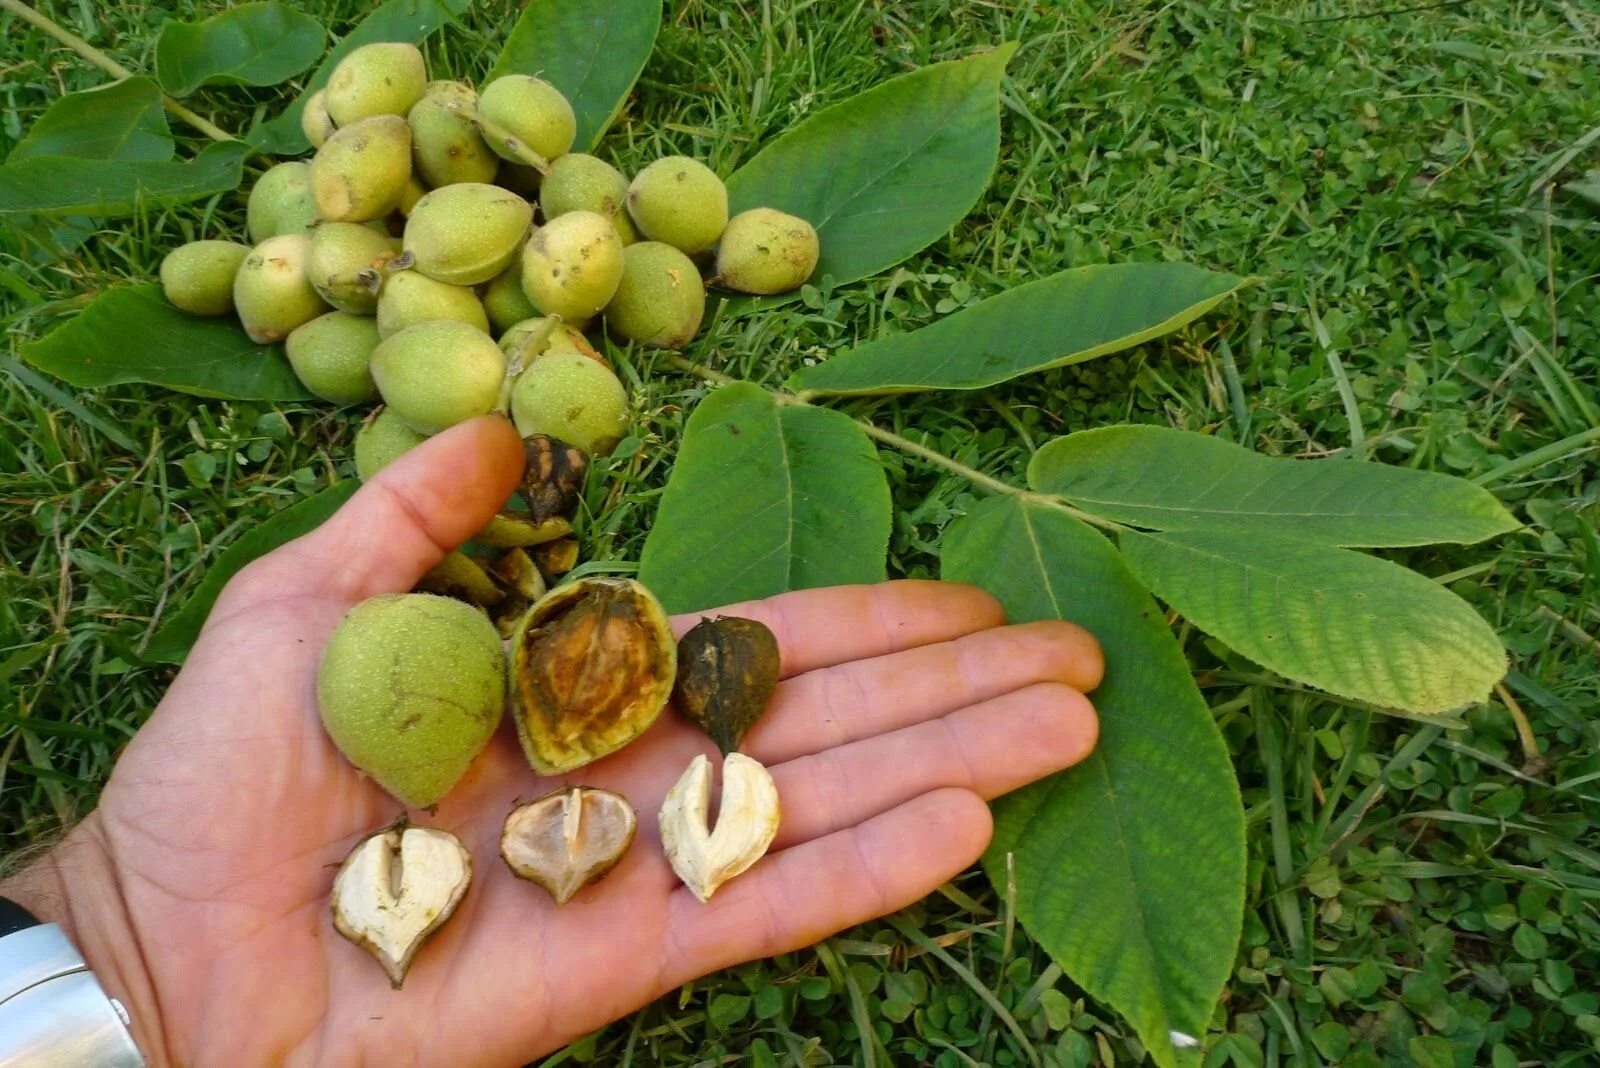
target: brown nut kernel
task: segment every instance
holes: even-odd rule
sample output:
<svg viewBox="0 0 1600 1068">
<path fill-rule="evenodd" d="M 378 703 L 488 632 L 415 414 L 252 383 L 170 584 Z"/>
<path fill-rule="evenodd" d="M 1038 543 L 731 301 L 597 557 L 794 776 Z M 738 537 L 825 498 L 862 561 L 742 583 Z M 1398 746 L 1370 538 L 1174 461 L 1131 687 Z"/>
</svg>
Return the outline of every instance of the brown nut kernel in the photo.
<svg viewBox="0 0 1600 1068">
<path fill-rule="evenodd" d="M 523 483 L 527 503 L 534 522 L 538 523 L 551 518 L 569 516 L 576 510 L 588 468 L 588 458 L 581 449 L 548 435 L 536 434 L 523 439 L 526 465 Z"/>
<path fill-rule="evenodd" d="M 520 623 L 511 641 L 514 716 L 522 745 L 531 765 L 542 774 L 559 774 L 579 768 L 628 744 L 651 725 L 669 700 L 676 668 L 676 647 L 665 611 L 647 588 L 632 580 L 582 579 L 556 589 L 536 603 Z"/>
<path fill-rule="evenodd" d="M 679 670 L 673 697 L 678 709 L 711 737 L 725 756 L 737 749 L 745 732 L 764 712 L 780 678 L 780 655 L 774 634 L 758 621 L 736 617 L 704 618 L 680 640 L 678 652 Z"/>
<path fill-rule="evenodd" d="M 606 790 L 580 786 L 560 789 L 513 810 L 505 821 L 501 842 L 501 856 L 516 876 L 534 882 L 546 890 L 559 906 L 566 903 L 583 887 L 604 877 L 623 857 L 633 841 L 638 826 L 635 811 L 625 797 Z"/>
</svg>

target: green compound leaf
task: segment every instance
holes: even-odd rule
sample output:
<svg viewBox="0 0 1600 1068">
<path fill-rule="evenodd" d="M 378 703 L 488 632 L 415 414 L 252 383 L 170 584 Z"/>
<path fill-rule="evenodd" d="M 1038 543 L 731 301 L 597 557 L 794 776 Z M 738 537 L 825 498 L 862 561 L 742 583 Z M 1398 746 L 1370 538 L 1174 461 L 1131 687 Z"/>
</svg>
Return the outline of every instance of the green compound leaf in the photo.
<svg viewBox="0 0 1600 1068">
<path fill-rule="evenodd" d="M 1254 280 L 1180 263 L 1130 263 L 1073 268 L 1017 287 L 980 302 L 921 329 L 869 341 L 795 374 L 787 382 L 791 389 L 833 394 L 895 393 L 937 389 L 979 389 L 1028 373 L 1077 363 L 1131 347 L 1172 332 L 1199 318 Z"/>
<path fill-rule="evenodd" d="M 90 160 L 116 160 L 158 162 L 171 160 L 175 153 L 174 143 L 166 121 L 161 90 L 154 80 L 140 76 L 59 97 L 54 101 L 7 157 L 6 168 L 26 160 L 54 155 Z"/>
<path fill-rule="evenodd" d="M 1121 534 L 1121 549 L 1134 573 L 1175 610 L 1240 653 L 1278 673 L 1342 696 L 1423 715 L 1444 713 L 1483 699 L 1507 670 L 1506 654 L 1494 631 L 1466 603 L 1439 584 L 1394 563 L 1346 549 L 1286 539 L 1241 537 L 1237 531 L 1193 531 Z"/>
<path fill-rule="evenodd" d="M 300 116 L 309 97 L 323 87 L 340 60 L 351 51 L 366 44 L 385 42 L 420 42 L 470 6 L 470 0 L 389 0 L 377 7 L 336 44 L 316 70 L 299 97 L 279 116 L 252 129 L 245 137 L 259 152 L 276 155 L 293 155 L 307 152 L 311 147 L 300 126 Z"/>
<path fill-rule="evenodd" d="M 1202 1037 L 1232 967 L 1241 931 L 1245 874 L 1244 813 L 1229 754 L 1163 615 L 1105 538 L 1059 509 L 1013 497 L 995 497 L 949 525 L 942 542 L 942 578 L 981 585 L 1000 600 L 1011 623 L 1061 617 L 1094 632 L 1106 653 L 1106 680 L 1091 697 L 1100 716 L 1100 744 L 1082 764 L 995 801 L 995 837 L 983 861 L 994 885 L 1005 894 L 1011 855 L 1018 919 L 1076 983 L 1127 1016 L 1158 1065 L 1197 1064 L 1199 1052 L 1179 1036 Z"/>
<path fill-rule="evenodd" d="M 191 161 L 81 159 L 64 156 L 36 156 L 0 167 L 0 214 L 29 213 L 52 216 L 116 216 L 132 214 L 141 207 L 159 207 L 200 199 L 236 188 L 241 183 L 243 162 L 251 149 L 242 141 L 231 141 L 209 145 Z"/>
<path fill-rule="evenodd" d="M 512 30 L 487 80 L 510 74 L 538 75 L 557 87 L 571 101 L 577 120 L 575 151 L 592 150 L 620 110 L 651 53 L 661 21 L 661 0 L 531 0 Z"/>
<path fill-rule="evenodd" d="M 163 89 L 176 96 L 184 96 L 207 84 L 266 86 L 278 84 L 304 71 L 317 61 L 326 44 L 326 30 L 313 18 L 274 0 L 242 4 L 197 23 L 166 21 L 156 42 L 155 56 L 157 75 Z"/>
<path fill-rule="evenodd" d="M 732 213 L 766 205 L 807 219 L 818 231 L 822 254 L 813 278 L 831 277 L 837 285 L 870 276 L 898 263 L 942 237 L 969 212 L 992 178 L 999 148 L 999 83 L 1016 44 L 1011 42 L 963 60 L 935 64 L 898 77 L 823 110 L 783 134 L 733 174 L 727 181 Z"/>
<path fill-rule="evenodd" d="M 168 304 L 159 285 L 111 288 L 95 299 L 84 311 L 43 338 L 23 346 L 20 354 L 31 365 L 83 389 L 126 383 L 148 383 L 199 396 L 232 399 L 279 401 L 310 399 L 310 395 L 298 381 L 279 346 L 254 345 L 233 317 L 209 319 L 188 316 Z"/>
<path fill-rule="evenodd" d="M 1041 492 L 1059 494 L 1084 510 L 1117 521 L 1155 529 L 1223 529 L 1281 533 L 1303 540 L 1343 546 L 1398 547 L 1444 542 L 1472 543 L 1517 529 L 1519 523 L 1486 489 L 1456 477 L 1375 463 L 1340 459 L 1302 460 L 1266 456 L 1209 436 L 1156 426 L 1114 426 L 1080 432 L 1049 442 L 1035 454 L 1029 468 L 1029 486 Z"/>
<path fill-rule="evenodd" d="M 247 564 L 288 542 L 310 532 L 334 514 L 359 488 L 359 480 L 346 479 L 271 515 L 265 522 L 254 523 L 217 557 L 194 592 L 180 609 L 167 618 L 140 655 L 147 662 L 180 664 L 196 640 L 217 598 L 229 580 Z"/>
<path fill-rule="evenodd" d="M 719 388 L 700 403 L 688 422 L 681 449 L 642 555 L 639 577 L 672 612 L 688 612 L 797 589 L 884 580 L 891 516 L 888 482 L 872 443 L 848 416 L 827 409 L 778 405 L 768 392 L 745 382 Z"/>
</svg>

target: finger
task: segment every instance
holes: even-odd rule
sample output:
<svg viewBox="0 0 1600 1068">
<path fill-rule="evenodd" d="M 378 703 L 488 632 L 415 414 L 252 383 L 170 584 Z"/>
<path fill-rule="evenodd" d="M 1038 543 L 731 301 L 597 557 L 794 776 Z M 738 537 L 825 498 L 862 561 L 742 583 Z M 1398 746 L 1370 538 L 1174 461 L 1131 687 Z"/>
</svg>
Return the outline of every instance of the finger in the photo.
<svg viewBox="0 0 1600 1068">
<path fill-rule="evenodd" d="M 964 788 L 988 800 L 1078 763 L 1090 753 L 1098 737 L 1098 720 L 1089 700 L 1076 690 L 1059 683 L 1041 683 L 983 702 L 944 717 L 770 767 L 782 805 L 781 825 L 773 848 L 782 849 L 834 833 L 894 808 L 917 796 L 942 787 Z"/>
<path fill-rule="evenodd" d="M 735 616 L 754 619 L 770 627 L 779 643 L 784 677 L 857 659 L 879 656 L 935 642 L 942 642 L 1005 622 L 1002 608 L 994 598 L 978 588 L 962 584 L 924 580 L 903 580 L 867 585 L 839 586 L 793 592 L 673 618 L 674 631 L 680 636 L 704 618 Z"/>
<path fill-rule="evenodd" d="M 685 887 L 674 890 L 662 972 L 665 990 L 718 969 L 808 946 L 840 930 L 915 903 L 974 862 L 988 842 L 993 828 L 986 803 L 969 791 L 945 789 L 925 794 L 866 822 L 768 857 L 743 876 L 724 885 L 709 904 L 701 904 Z"/>
<path fill-rule="evenodd" d="M 471 420 L 431 438 L 385 467 L 319 528 L 255 562 L 233 579 L 212 611 L 213 620 L 260 600 L 312 595 L 349 604 L 378 594 L 409 590 L 425 572 L 484 525 L 512 494 L 523 467 L 521 443 L 511 424 L 499 416 Z"/>
<path fill-rule="evenodd" d="M 950 641 L 806 673 L 780 685 L 768 710 L 744 740 L 745 751 L 769 765 L 929 720 L 1039 682 L 1060 682 L 1084 692 L 1097 687 L 1104 669 L 1100 645 L 1083 628 L 1056 619 L 974 632 Z"/>
</svg>

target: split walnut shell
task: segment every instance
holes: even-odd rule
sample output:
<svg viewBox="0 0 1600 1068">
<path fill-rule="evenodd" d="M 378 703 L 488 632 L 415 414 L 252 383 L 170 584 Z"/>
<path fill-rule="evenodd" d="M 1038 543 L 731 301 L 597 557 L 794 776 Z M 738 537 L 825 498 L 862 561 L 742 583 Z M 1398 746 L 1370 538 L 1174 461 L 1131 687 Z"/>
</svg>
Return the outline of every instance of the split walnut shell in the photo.
<svg viewBox="0 0 1600 1068">
<path fill-rule="evenodd" d="M 763 856 L 775 838 L 782 815 L 776 785 L 764 765 L 736 751 L 724 757 L 722 793 L 714 831 L 709 825 L 712 766 L 705 754 L 697 755 L 665 798 L 659 813 L 659 828 L 664 852 L 674 871 L 700 901 L 705 902 L 728 881 L 746 871 Z"/>
<path fill-rule="evenodd" d="M 635 837 L 638 822 L 632 805 L 622 796 L 606 790 L 582 786 L 559 789 L 512 811 L 505 822 L 501 842 L 501 855 L 515 875 L 544 887 L 558 905 L 564 904 L 585 886 L 602 878 L 622 859 Z"/>
<path fill-rule="evenodd" d="M 559 439 L 541 434 L 535 434 L 524 438 L 525 471 L 523 480 L 524 492 L 532 519 L 536 523 L 559 517 L 567 517 L 576 511 L 588 468 L 588 457 L 582 450 Z"/>
<path fill-rule="evenodd" d="M 744 734 L 764 712 L 780 678 L 780 656 L 777 640 L 769 628 L 757 621 L 738 617 L 705 618 L 682 637 L 678 652 L 679 669 L 674 694 L 675 704 L 684 715 L 707 733 L 725 755 L 737 749 Z"/>
<path fill-rule="evenodd" d="M 335 879 L 331 899 L 334 926 L 342 936 L 368 951 L 382 966 L 394 988 L 400 988 L 417 951 L 449 919 L 468 890 L 473 875 L 470 854 L 454 836 L 442 830 L 412 827 L 393 827 L 359 843 L 345 859 Z"/>
<path fill-rule="evenodd" d="M 519 737 L 530 764 L 541 774 L 561 774 L 583 766 L 628 744 L 655 722 L 670 696 L 676 669 L 676 649 L 666 613 L 653 595 L 636 580 L 581 579 L 554 590 L 538 601 L 518 625 L 511 642 L 514 711 Z"/>
</svg>

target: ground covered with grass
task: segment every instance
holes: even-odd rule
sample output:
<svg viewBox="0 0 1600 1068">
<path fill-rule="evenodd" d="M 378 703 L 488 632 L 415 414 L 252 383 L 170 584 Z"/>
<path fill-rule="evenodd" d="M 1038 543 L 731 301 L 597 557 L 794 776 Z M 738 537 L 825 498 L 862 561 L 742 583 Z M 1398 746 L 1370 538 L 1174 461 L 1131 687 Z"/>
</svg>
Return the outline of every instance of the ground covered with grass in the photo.
<svg viewBox="0 0 1600 1068">
<path fill-rule="evenodd" d="M 1261 285 L 1171 341 L 956 399 L 941 394 L 854 402 L 851 411 L 1016 483 L 1033 448 L 1068 431 L 1129 420 L 1206 430 L 1272 454 L 1322 456 L 1343 452 L 1478 479 L 1502 497 L 1527 528 L 1488 546 L 1397 554 L 1469 599 L 1503 635 L 1513 668 L 1495 699 L 1446 721 L 1409 722 L 1282 683 L 1194 632 L 1182 634 L 1235 757 L 1250 819 L 1250 901 L 1236 971 L 1208 1038 L 1208 1065 L 1581 1065 L 1600 1051 L 1600 540 L 1600 211 L 1584 172 L 1600 168 L 1600 12 L 1561 0 L 1510 0 L 1498 5 L 1033 3 L 845 4 L 676 0 L 630 106 L 600 151 L 628 170 L 668 151 L 696 155 L 726 174 L 794 120 L 909 68 L 1014 38 L 1023 42 L 1004 85 L 1001 162 L 990 191 L 962 226 L 899 270 L 758 318 L 713 322 L 692 351 L 711 366 L 766 383 L 859 339 L 922 325 L 980 297 L 1069 266 L 1166 258 L 1264 277 Z M 243 233 L 242 196 L 108 224 L 64 259 L 23 248 L 0 227 L 0 321 L 12 339 L 0 390 L 0 850 L 23 849 L 88 809 L 118 750 L 161 696 L 171 669 L 137 667 L 137 650 L 228 544 L 270 513 L 352 471 L 353 415 L 324 408 L 208 401 L 133 386 L 82 394 L 27 369 L 14 352 L 111 283 L 152 278 L 163 252 L 189 238 Z M 914 909 L 805 951 L 708 978 L 548 1060 L 614 1064 L 1134 1064 L 1144 1055 L 1113 1013 L 1083 997 L 1027 938 L 980 874 L 970 873 Z M 688 411 L 707 388 L 650 353 L 619 354 L 619 370 L 638 401 L 638 443 L 592 486 L 584 543 L 589 559 L 636 561 Z M 53 98 L 105 78 L 21 21 L 1 16 L 0 150 L 8 149 Z M 898 505 L 891 564 L 899 575 L 937 575 L 937 535 L 979 492 L 959 477 L 885 450 Z M 221 7 L 178 0 L 168 5 L 41 3 L 41 9 L 133 69 L 148 69 L 159 24 Z M 516 8 L 487 2 L 428 45 L 431 68 L 475 80 L 488 69 Z M 283 106 L 274 91 L 202 93 L 198 110 L 233 131 Z M 306 5 L 337 31 L 366 8 L 347 1 Z"/>
</svg>

